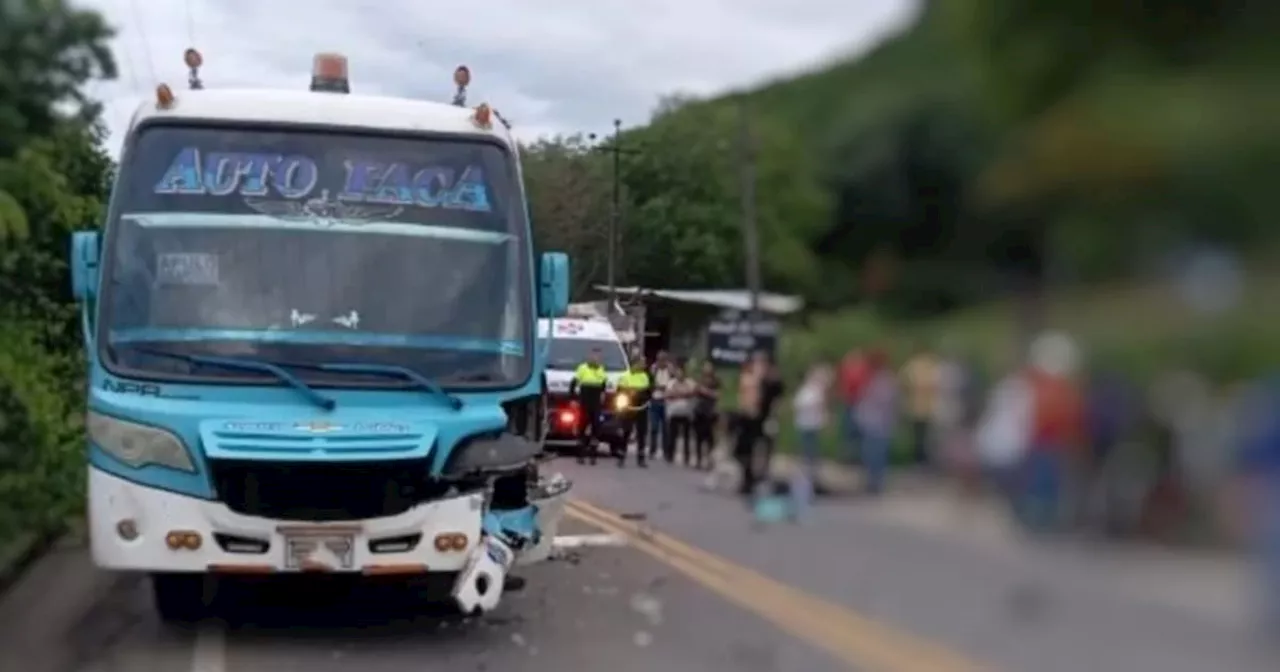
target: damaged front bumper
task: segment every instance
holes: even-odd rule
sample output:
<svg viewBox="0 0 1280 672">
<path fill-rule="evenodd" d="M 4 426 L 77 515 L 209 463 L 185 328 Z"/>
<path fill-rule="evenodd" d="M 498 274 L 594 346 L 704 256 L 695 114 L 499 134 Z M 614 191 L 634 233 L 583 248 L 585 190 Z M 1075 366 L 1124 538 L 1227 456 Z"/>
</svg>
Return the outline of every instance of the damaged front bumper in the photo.
<svg viewBox="0 0 1280 672">
<path fill-rule="evenodd" d="M 507 577 L 515 566 L 545 561 L 550 555 L 559 524 L 573 483 L 558 473 L 548 477 L 543 477 L 529 490 L 529 505 L 518 509 L 484 511 L 481 522 L 482 542 L 471 550 L 467 564 L 458 576 L 451 595 L 461 612 L 469 615 L 491 611 L 498 606 Z"/>
</svg>

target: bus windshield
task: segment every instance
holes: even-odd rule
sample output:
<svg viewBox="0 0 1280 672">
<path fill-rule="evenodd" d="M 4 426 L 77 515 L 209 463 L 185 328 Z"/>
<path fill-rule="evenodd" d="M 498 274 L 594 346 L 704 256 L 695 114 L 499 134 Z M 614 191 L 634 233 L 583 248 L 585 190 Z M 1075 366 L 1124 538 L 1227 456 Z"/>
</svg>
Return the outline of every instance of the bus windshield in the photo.
<svg viewBox="0 0 1280 672">
<path fill-rule="evenodd" d="M 466 139 L 383 136 L 310 130 L 161 126 L 145 127 L 127 148 L 115 193 L 105 246 L 105 283 L 100 331 L 105 366 L 164 378 L 246 377 L 245 372 L 195 369 L 181 360 L 147 354 L 157 346 L 183 354 L 249 357 L 285 363 L 357 363 L 403 365 L 443 383 L 517 384 L 530 374 L 531 313 L 526 219 L 511 154 L 500 145 Z M 387 379 L 298 370 L 299 377 L 337 384 L 387 385 Z"/>
</svg>

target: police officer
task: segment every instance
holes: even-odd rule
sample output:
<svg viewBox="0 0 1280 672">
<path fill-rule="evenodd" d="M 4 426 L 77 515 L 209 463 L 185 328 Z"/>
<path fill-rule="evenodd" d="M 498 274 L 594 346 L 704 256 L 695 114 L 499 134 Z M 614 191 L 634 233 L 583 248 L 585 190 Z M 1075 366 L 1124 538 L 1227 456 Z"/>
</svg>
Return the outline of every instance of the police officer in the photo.
<svg viewBox="0 0 1280 672">
<path fill-rule="evenodd" d="M 627 447 L 633 434 L 637 441 L 637 465 L 643 468 L 647 467 L 646 450 L 646 442 L 648 431 L 648 407 L 651 390 L 651 382 L 643 355 L 638 353 L 632 360 L 630 370 L 620 378 L 618 384 L 618 392 L 628 400 L 627 407 L 619 410 L 624 430 L 621 450 L 617 456 L 619 467 L 624 467 Z"/>
<path fill-rule="evenodd" d="M 607 374 L 601 361 L 602 355 L 600 348 L 592 348 L 588 355 L 587 361 L 577 367 L 570 385 L 569 394 L 577 398 L 582 414 L 582 422 L 577 462 L 582 465 L 587 458 L 593 466 L 596 462 L 595 442 L 599 427 L 603 398 L 607 382 Z"/>
</svg>

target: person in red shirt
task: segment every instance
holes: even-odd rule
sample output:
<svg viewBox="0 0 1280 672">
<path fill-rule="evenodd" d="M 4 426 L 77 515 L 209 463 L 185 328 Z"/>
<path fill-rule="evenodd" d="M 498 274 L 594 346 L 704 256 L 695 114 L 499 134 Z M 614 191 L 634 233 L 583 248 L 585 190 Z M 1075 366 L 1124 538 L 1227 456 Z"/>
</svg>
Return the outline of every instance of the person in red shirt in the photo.
<svg viewBox="0 0 1280 672">
<path fill-rule="evenodd" d="M 841 406 L 839 414 L 840 428 L 846 456 L 849 462 L 856 463 L 860 461 L 860 433 L 855 417 L 855 410 L 873 370 L 864 351 L 854 347 L 843 357 L 839 366 L 837 381 L 837 389 Z"/>
<path fill-rule="evenodd" d="M 1037 339 L 1032 346 L 1030 367 L 1026 374 L 1033 397 L 1029 447 L 1026 457 L 1020 517 L 1030 528 L 1043 531 L 1059 527 L 1068 478 L 1076 461 L 1081 457 L 1086 435 L 1086 421 L 1084 397 L 1075 378 L 1078 355 L 1074 344 L 1066 335 L 1048 334 Z"/>
</svg>

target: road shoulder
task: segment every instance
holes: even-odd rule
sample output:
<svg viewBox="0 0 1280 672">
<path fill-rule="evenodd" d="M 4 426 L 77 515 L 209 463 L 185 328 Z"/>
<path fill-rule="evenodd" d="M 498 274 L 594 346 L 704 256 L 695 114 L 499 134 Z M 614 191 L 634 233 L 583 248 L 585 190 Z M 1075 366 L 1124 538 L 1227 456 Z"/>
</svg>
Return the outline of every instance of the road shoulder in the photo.
<svg viewBox="0 0 1280 672">
<path fill-rule="evenodd" d="M 128 581 L 138 581 L 138 577 L 122 577 L 105 572 L 94 566 L 80 539 L 70 536 L 58 541 L 48 552 L 31 562 L 0 597 L 0 669 L 28 672 L 57 672 L 73 665 L 91 640 L 101 634 L 100 629 L 111 624 L 87 618 L 95 608 Z"/>
</svg>

